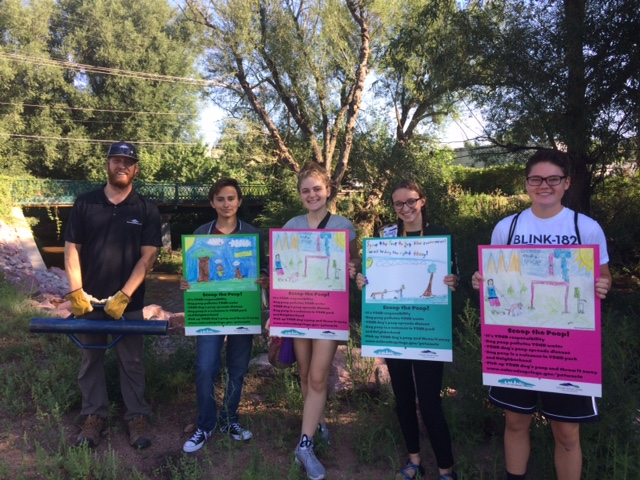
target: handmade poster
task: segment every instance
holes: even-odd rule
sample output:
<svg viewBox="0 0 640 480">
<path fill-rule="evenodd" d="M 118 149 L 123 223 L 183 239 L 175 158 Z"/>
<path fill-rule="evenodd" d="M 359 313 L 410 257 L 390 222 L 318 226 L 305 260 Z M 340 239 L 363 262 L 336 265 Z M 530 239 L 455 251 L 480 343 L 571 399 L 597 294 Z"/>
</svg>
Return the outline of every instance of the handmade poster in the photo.
<svg viewBox="0 0 640 480">
<path fill-rule="evenodd" d="M 443 278 L 451 273 L 450 236 L 422 237 L 370 238 L 363 241 L 363 273 L 369 282 L 362 290 L 362 355 L 370 357 L 400 358 L 445 361 L 452 361 L 452 308 L 450 291 Z"/>
<path fill-rule="evenodd" d="M 261 294 L 260 287 L 256 282 L 259 275 L 259 236 L 255 234 L 246 235 L 231 234 L 227 235 L 182 235 L 183 269 L 185 279 L 189 282 L 190 288 L 184 292 L 185 322 L 185 335 L 261 334 Z"/>
<path fill-rule="evenodd" d="M 480 287 L 483 371 L 484 385 L 601 397 L 601 348 L 600 301 L 595 294 L 595 280 L 599 275 L 599 247 L 595 245 L 579 246 L 479 246 L 480 272 L 484 279 Z"/>
<path fill-rule="evenodd" d="M 276 336 L 347 340 L 349 332 L 349 309 L 348 270 L 349 232 L 345 230 L 314 230 L 270 229 L 270 334 Z"/>
</svg>

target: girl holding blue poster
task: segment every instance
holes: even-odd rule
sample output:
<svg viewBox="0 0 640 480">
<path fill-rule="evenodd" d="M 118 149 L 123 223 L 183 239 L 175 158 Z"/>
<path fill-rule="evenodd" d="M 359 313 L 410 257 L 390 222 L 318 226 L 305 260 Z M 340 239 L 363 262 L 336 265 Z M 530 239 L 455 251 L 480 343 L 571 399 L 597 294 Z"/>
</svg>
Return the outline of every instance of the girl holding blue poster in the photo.
<svg viewBox="0 0 640 480">
<path fill-rule="evenodd" d="M 491 245 L 546 244 L 598 244 L 600 253 L 600 277 L 595 280 L 595 294 L 603 300 L 610 288 L 612 279 L 608 266 L 608 256 L 605 236 L 600 226 L 592 219 L 564 207 L 560 202 L 571 183 L 566 153 L 555 150 L 546 149 L 538 151 L 528 159 L 525 170 L 526 190 L 533 204 L 529 209 L 501 220 L 492 232 Z M 489 396 L 490 402 L 504 409 L 506 422 L 504 437 L 506 472 L 506 480 L 524 480 L 530 451 L 530 425 L 539 398 L 542 404 L 542 413 L 550 420 L 555 442 L 555 463 L 558 480 L 579 480 L 581 476 L 582 462 L 579 427 L 581 423 L 597 421 L 598 414 L 594 397 L 524 390 L 491 386 Z M 477 290 L 484 279 L 477 271 L 472 278 L 472 285 Z"/>
<path fill-rule="evenodd" d="M 314 434 L 319 433 L 324 440 L 328 442 L 329 434 L 324 417 L 329 373 L 338 344 L 337 340 L 294 338 L 294 350 L 298 368 L 304 404 L 300 439 L 295 451 L 297 461 L 305 467 L 309 479 L 316 480 L 325 479 L 325 467 L 319 462 L 314 452 Z M 292 218 L 284 225 L 283 229 L 345 229 L 349 231 L 350 268 L 355 268 L 355 263 L 359 263 L 357 246 L 355 242 L 356 232 L 352 223 L 344 217 L 330 214 L 327 204 L 331 191 L 331 181 L 325 170 L 316 163 L 307 163 L 300 172 L 298 178 L 298 193 L 308 213 Z"/>
<path fill-rule="evenodd" d="M 453 457 L 450 433 L 441 402 L 441 394 L 444 363 L 437 361 L 385 358 L 389 373 L 396 402 L 396 412 L 404 438 L 408 453 L 406 465 L 398 471 L 396 476 L 396 480 L 410 480 L 417 477 L 424 478 L 425 472 L 421 464 L 418 420 L 415 402 L 416 394 L 420 410 L 439 470 L 439 480 L 454 480 L 458 477 L 453 471 Z M 435 236 L 450 235 L 449 230 L 429 223 L 426 213 L 426 197 L 422 189 L 415 181 L 403 180 L 395 186 L 392 192 L 392 204 L 397 216 L 397 224 L 380 231 L 381 237 L 424 236 Z M 444 277 L 444 282 L 453 292 L 458 284 L 458 268 L 453 254 L 453 274 Z M 367 283 L 366 277 L 359 272 L 357 276 L 354 268 L 349 273 L 356 276 L 356 283 L 361 290 Z"/>
</svg>

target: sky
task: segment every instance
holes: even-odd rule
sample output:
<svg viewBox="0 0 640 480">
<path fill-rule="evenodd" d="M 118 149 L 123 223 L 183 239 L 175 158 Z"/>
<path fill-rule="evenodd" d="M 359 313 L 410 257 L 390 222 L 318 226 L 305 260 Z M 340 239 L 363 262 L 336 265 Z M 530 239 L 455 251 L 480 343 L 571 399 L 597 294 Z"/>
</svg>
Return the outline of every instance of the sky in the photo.
<svg viewBox="0 0 640 480">
<path fill-rule="evenodd" d="M 463 147 L 464 142 L 478 137 L 482 132 L 481 118 L 477 112 L 472 112 L 467 115 L 463 115 L 462 118 L 456 121 L 450 121 L 441 138 L 442 143 L 453 149 Z M 202 108 L 198 124 L 205 143 L 211 145 L 215 144 L 220 133 L 219 130 L 225 117 L 225 112 L 213 104 L 209 103 Z"/>
</svg>

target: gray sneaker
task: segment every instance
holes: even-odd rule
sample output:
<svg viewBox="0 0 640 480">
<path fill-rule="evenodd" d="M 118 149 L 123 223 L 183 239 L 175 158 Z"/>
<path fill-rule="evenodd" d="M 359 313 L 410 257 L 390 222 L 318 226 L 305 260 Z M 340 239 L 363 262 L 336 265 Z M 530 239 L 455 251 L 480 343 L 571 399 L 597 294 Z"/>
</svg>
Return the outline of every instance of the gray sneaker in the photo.
<svg viewBox="0 0 640 480">
<path fill-rule="evenodd" d="M 322 440 L 323 441 L 327 444 L 331 444 L 329 440 L 330 436 L 329 430 L 326 423 L 324 422 L 318 424 L 317 432 Z"/>
<path fill-rule="evenodd" d="M 296 462 L 303 465 L 310 480 L 321 480 L 325 478 L 326 472 L 324 467 L 318 460 L 313 449 L 313 440 L 308 438 L 307 435 L 303 435 L 301 440 L 295 451 L 296 457 Z"/>
</svg>

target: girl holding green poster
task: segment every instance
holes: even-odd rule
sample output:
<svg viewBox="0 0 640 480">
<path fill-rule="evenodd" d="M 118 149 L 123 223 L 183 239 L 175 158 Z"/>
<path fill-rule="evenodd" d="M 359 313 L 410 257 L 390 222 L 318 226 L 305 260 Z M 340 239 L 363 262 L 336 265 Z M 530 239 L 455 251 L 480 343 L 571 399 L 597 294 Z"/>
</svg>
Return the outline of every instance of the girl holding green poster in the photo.
<svg viewBox="0 0 640 480">
<path fill-rule="evenodd" d="M 387 358 L 386 361 L 396 401 L 396 411 L 409 456 L 406 463 L 396 474 L 396 480 L 410 480 L 419 476 L 425 479 L 425 471 L 421 464 L 418 420 L 415 402 L 416 394 L 420 410 L 439 470 L 439 480 L 454 480 L 458 477 L 453 471 L 453 455 L 449 428 L 443 412 L 440 393 L 441 393 L 444 362 L 409 359 L 397 359 Z M 422 189 L 415 181 L 403 180 L 395 186 L 392 192 L 392 204 L 397 216 L 397 225 L 380 232 L 380 236 L 432 236 L 451 235 L 446 229 L 429 223 L 426 213 L 426 197 Z M 444 282 L 453 292 L 458 284 L 458 268 L 453 254 L 453 274 L 444 277 Z M 356 284 L 360 290 L 367 284 L 367 278 L 361 273 L 356 274 L 355 269 L 350 269 L 351 277 L 356 276 Z"/>
</svg>

